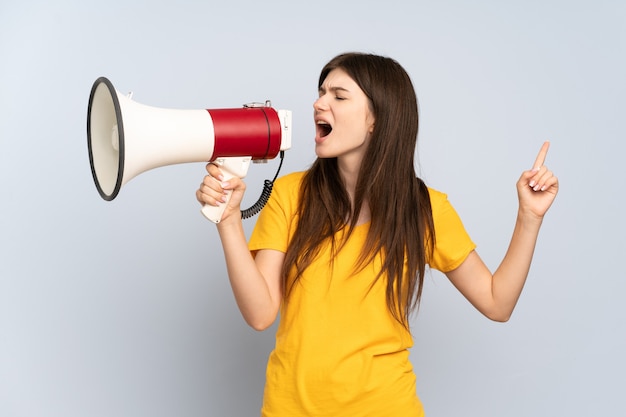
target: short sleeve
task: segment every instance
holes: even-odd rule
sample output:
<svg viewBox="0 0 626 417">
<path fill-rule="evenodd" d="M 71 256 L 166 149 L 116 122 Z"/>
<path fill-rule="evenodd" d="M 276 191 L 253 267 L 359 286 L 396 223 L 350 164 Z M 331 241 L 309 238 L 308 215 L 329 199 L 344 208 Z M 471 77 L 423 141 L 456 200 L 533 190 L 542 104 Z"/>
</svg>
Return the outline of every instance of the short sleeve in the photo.
<svg viewBox="0 0 626 417">
<path fill-rule="evenodd" d="M 287 175 L 276 180 L 274 184 L 272 192 L 266 205 L 261 212 L 250 237 L 248 245 L 250 251 L 255 251 L 263 249 L 271 249 L 283 252 L 286 252 L 290 240 L 293 234 L 295 224 L 295 216 L 298 200 L 299 191 L 303 173 L 300 172 Z"/>
<path fill-rule="evenodd" d="M 428 263 L 431 268 L 444 272 L 448 272 L 458 267 L 476 247 L 475 243 L 471 239 L 464 226 L 459 216 L 448 199 L 446 194 L 440 192 L 429 188 L 435 233 L 435 245 L 434 252 Z"/>
</svg>

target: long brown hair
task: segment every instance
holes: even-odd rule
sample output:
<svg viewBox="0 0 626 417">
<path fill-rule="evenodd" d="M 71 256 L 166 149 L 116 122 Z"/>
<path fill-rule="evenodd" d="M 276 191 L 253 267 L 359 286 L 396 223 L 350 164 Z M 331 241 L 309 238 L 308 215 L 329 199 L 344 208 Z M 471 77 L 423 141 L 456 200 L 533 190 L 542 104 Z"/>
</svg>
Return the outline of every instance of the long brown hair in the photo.
<svg viewBox="0 0 626 417">
<path fill-rule="evenodd" d="M 362 162 L 352 204 L 340 176 L 336 158 L 317 158 L 304 176 L 299 198 L 297 227 L 286 253 L 283 270 L 282 282 L 286 303 L 292 288 L 318 254 L 323 243 L 330 242 L 333 255 L 341 242 L 335 242 L 335 233 L 347 227 L 347 237 L 352 233 L 364 202 L 369 205 L 371 220 L 367 237 L 357 267 L 365 267 L 378 253 L 382 254 L 383 266 L 375 280 L 386 277 L 386 299 L 389 312 L 408 329 L 410 313 L 420 301 L 426 264 L 434 246 L 434 228 L 428 191 L 423 181 L 415 175 L 414 157 L 418 130 L 418 105 L 414 89 L 408 74 L 395 60 L 375 55 L 359 53 L 346 53 L 333 58 L 321 71 L 318 88 L 332 70 L 339 68 L 346 72 L 359 86 L 369 99 L 375 122 L 370 142 Z M 295 267 L 295 278 L 289 278 L 291 269 Z"/>
</svg>

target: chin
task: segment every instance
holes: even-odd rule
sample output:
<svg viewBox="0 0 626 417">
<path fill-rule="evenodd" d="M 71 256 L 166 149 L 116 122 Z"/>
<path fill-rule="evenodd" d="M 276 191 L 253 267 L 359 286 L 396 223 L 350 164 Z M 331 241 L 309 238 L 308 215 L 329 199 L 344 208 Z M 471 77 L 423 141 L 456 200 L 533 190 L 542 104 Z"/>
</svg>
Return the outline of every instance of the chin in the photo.
<svg viewBox="0 0 626 417">
<path fill-rule="evenodd" d="M 328 152 L 325 152 L 322 146 L 318 144 L 316 144 L 315 149 L 315 153 L 318 158 L 323 158 L 321 159 L 328 158 L 332 158 L 337 156 Z"/>
</svg>

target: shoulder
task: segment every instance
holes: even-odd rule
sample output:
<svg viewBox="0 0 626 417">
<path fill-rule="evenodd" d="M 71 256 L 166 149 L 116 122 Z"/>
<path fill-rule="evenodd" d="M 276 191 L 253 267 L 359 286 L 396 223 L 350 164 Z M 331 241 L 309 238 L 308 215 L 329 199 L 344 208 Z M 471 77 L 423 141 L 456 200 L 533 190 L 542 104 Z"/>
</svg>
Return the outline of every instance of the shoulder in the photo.
<svg viewBox="0 0 626 417">
<path fill-rule="evenodd" d="M 282 201 L 287 200 L 292 201 L 296 201 L 298 198 L 305 172 L 294 172 L 280 177 L 274 182 L 273 189 L 273 193 Z"/>
<path fill-rule="evenodd" d="M 449 203 L 447 194 L 443 192 L 437 190 L 430 187 L 427 187 L 431 204 L 433 210 L 440 208 L 444 205 Z"/>
<path fill-rule="evenodd" d="M 271 194 L 266 204 L 260 213 L 250 238 L 249 245 L 250 250 L 271 249 L 277 250 L 284 253 L 287 249 L 289 240 L 293 232 L 295 219 L 297 218 L 297 209 L 300 186 L 304 173 L 302 172 L 294 172 L 280 177 L 274 181 Z"/>
<path fill-rule="evenodd" d="M 435 250 L 428 262 L 431 267 L 440 271 L 446 272 L 454 269 L 461 264 L 476 246 L 467 232 L 460 217 L 450 202 L 447 194 L 434 189 L 428 188 L 431 204 L 435 235 Z"/>
<path fill-rule="evenodd" d="M 267 202 L 268 209 L 263 211 L 271 211 L 282 212 L 284 216 L 289 217 L 293 215 L 296 211 L 302 182 L 305 172 L 293 172 L 280 177 L 274 181 L 274 182 L 268 203 Z"/>
<path fill-rule="evenodd" d="M 301 171 L 299 172 L 294 172 L 280 177 L 275 181 L 275 185 L 279 187 L 284 187 L 286 188 L 295 187 L 299 188 L 303 178 L 304 178 L 305 172 Z"/>
<path fill-rule="evenodd" d="M 448 194 L 429 187 L 428 188 L 429 196 L 433 219 L 437 224 L 442 222 L 446 223 L 459 216 L 458 215 L 449 198 Z"/>
</svg>

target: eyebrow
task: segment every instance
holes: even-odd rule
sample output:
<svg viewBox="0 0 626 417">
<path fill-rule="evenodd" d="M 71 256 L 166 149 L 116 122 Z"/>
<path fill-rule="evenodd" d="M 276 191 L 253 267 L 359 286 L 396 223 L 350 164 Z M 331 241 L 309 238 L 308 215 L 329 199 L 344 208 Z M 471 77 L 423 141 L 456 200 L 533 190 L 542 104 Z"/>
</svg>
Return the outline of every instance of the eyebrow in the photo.
<svg viewBox="0 0 626 417">
<path fill-rule="evenodd" d="M 345 92 L 349 93 L 350 91 L 347 89 L 346 88 L 337 86 L 338 87 L 330 87 L 329 90 L 333 92 L 342 91 L 340 92 Z M 322 85 L 318 90 L 319 92 L 324 93 L 326 92 L 326 90 Z"/>
</svg>

